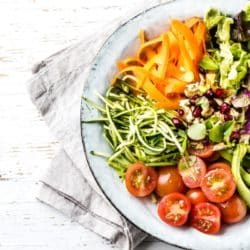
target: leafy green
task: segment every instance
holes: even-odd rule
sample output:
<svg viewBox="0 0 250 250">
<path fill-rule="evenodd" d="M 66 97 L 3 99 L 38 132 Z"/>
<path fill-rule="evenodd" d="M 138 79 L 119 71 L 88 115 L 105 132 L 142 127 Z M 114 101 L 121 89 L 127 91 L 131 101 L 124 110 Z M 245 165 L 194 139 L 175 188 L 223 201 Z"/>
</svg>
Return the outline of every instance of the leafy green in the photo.
<svg viewBox="0 0 250 250">
<path fill-rule="evenodd" d="M 214 60 L 213 59 L 211 56 L 207 54 L 208 55 L 205 55 L 199 63 L 199 66 L 206 70 L 208 70 L 217 71 L 219 67 L 218 63 Z"/>
<path fill-rule="evenodd" d="M 219 118 L 216 116 L 210 116 L 205 122 L 206 127 L 207 129 L 211 129 L 213 126 L 214 128 L 214 125 L 218 122 Z"/>
<path fill-rule="evenodd" d="M 224 136 L 224 134 L 223 125 L 219 124 L 220 125 L 217 125 L 210 129 L 209 134 L 209 139 L 213 142 L 221 142 L 223 140 Z"/>
<path fill-rule="evenodd" d="M 225 122 L 223 126 L 224 136 L 223 136 L 225 141 L 228 143 L 229 143 L 230 139 L 230 137 L 234 129 L 235 125 L 235 121 L 228 121 L 226 122 Z"/>
<path fill-rule="evenodd" d="M 243 11 L 237 15 L 234 19 L 226 15 L 222 14 L 219 10 L 213 9 L 208 10 L 205 16 L 205 21 L 210 33 L 210 43 L 208 43 L 208 52 L 200 62 L 200 65 L 203 69 L 216 71 L 219 79 L 219 86 L 226 89 L 230 90 L 230 93 L 236 93 L 247 74 L 250 63 L 250 57 L 248 52 L 250 51 L 250 3 L 247 3 Z M 243 42 L 248 42 L 247 44 Z"/>
<path fill-rule="evenodd" d="M 243 13 L 244 11 L 243 19 L 245 22 L 249 22 L 250 20 L 250 2 L 247 2 L 244 8 Z"/>
<path fill-rule="evenodd" d="M 218 23 L 216 35 L 218 38 L 219 42 L 228 42 L 230 39 L 230 27 L 233 22 L 233 19 L 228 17 L 223 17 L 219 23 Z"/>
<path fill-rule="evenodd" d="M 250 3 L 248 2 L 243 10 L 237 15 L 236 15 L 234 24 L 231 32 L 232 40 L 242 42 L 249 42 L 250 36 Z"/>
<path fill-rule="evenodd" d="M 209 9 L 205 16 L 204 20 L 207 28 L 210 29 L 216 26 L 224 17 L 219 10 L 211 8 L 212 9 Z"/>
</svg>

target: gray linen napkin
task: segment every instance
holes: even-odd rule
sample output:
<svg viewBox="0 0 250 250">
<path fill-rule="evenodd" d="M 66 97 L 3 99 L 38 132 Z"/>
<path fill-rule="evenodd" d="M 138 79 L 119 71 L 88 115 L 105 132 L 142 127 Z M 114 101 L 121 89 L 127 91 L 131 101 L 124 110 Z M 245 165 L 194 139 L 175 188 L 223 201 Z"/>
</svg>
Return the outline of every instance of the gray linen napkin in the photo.
<svg viewBox="0 0 250 250">
<path fill-rule="evenodd" d="M 86 163 L 81 141 L 80 128 L 80 105 L 81 97 L 84 81 L 87 75 L 89 66 L 94 56 L 105 40 L 116 27 L 122 22 L 120 18 L 112 22 L 108 29 L 104 32 L 90 36 L 78 43 L 55 54 L 36 65 L 33 70 L 34 76 L 28 83 L 28 88 L 32 101 L 41 113 L 43 117 L 52 133 L 61 144 L 61 148 L 53 160 L 49 169 L 45 176 L 41 180 L 41 188 L 37 198 L 41 201 L 55 208 L 90 230 L 98 234 L 120 249 L 132 249 L 142 241 L 147 235 L 138 229 L 120 215 L 111 205 L 104 196 L 95 182 Z M 149 5 L 149 1 L 145 1 L 143 6 L 137 6 L 137 10 Z M 150 5 L 156 4 L 161 1 L 150 1 Z"/>
</svg>

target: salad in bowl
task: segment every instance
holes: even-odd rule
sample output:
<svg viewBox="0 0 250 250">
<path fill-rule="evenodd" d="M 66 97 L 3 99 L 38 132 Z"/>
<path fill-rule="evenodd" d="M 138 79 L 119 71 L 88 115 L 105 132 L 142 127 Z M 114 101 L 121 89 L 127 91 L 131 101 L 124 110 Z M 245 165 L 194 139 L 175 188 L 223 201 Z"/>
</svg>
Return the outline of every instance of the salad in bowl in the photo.
<svg viewBox="0 0 250 250">
<path fill-rule="evenodd" d="M 83 96 L 84 101 L 99 111 L 99 116 L 89 119 L 84 119 L 83 123 L 101 123 L 103 135 L 111 150 L 107 153 L 92 150 L 91 155 L 104 157 L 110 167 L 114 169 L 130 194 L 139 199 L 146 197 L 155 205 L 159 220 L 167 226 L 182 227 L 190 226 L 205 234 L 220 234 L 222 224 L 234 224 L 244 220 L 250 205 L 250 58 L 250 6 L 248 2 L 241 12 L 233 16 L 214 8 L 208 9 L 203 17 L 192 16 L 184 19 L 171 18 L 169 27 L 160 34 L 153 37 L 145 30 L 139 30 L 139 45 L 134 53 L 117 61 L 117 70 L 104 94 L 97 94 L 101 104 Z"/>
</svg>

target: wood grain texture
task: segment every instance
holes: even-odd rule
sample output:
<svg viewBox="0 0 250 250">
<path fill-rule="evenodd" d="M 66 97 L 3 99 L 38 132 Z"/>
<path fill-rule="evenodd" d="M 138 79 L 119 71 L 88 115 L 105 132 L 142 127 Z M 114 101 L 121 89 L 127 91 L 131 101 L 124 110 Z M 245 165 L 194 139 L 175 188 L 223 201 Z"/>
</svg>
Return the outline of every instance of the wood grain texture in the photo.
<svg viewBox="0 0 250 250">
<path fill-rule="evenodd" d="M 108 0 L 104 1 L 98 0 L 70 0 L 0 0 L 0 21 L 1 25 L 0 32 L 0 193 L 0 249 L 13 250 L 31 250 L 98 249 L 106 250 L 111 248 L 108 244 L 93 233 L 86 230 L 81 226 L 65 217 L 51 208 L 36 201 L 35 197 L 38 184 L 38 177 L 45 172 L 57 150 L 59 144 L 50 134 L 40 115 L 30 101 L 25 88 L 25 83 L 31 76 L 30 70 L 33 64 L 63 48 L 81 39 L 84 35 L 99 29 L 104 25 L 120 15 L 122 9 L 128 10 L 144 0 Z M 136 249 L 175 249 L 153 239 L 149 239 Z"/>
</svg>

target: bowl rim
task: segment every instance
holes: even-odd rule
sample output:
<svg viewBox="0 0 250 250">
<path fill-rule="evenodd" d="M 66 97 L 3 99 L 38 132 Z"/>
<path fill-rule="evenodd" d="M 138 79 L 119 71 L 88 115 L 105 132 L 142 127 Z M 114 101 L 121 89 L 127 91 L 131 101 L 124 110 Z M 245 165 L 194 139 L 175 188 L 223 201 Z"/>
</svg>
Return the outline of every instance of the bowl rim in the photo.
<svg viewBox="0 0 250 250">
<path fill-rule="evenodd" d="M 105 197 L 110 203 L 117 212 L 136 228 L 140 230 L 146 234 L 149 235 L 153 236 L 154 238 L 171 246 L 186 250 L 199 250 L 197 249 L 178 245 L 167 241 L 167 240 L 152 234 L 150 231 L 145 229 L 140 226 L 136 225 L 135 222 L 128 218 L 128 216 L 118 208 L 106 192 L 104 188 L 102 186 L 98 181 L 98 179 L 94 172 L 94 171 L 91 166 L 89 158 L 87 153 L 87 149 L 84 137 L 83 130 L 83 125 L 82 121 L 83 113 L 84 113 L 82 108 L 84 102 L 83 98 L 81 98 L 80 107 L 80 126 L 81 142 L 85 156 L 86 162 L 91 173 L 97 185 L 100 189 Z M 83 82 L 87 82 L 88 76 L 91 71 L 91 70 L 95 69 L 95 64 L 103 49 L 109 42 L 110 39 L 124 26 L 128 24 L 135 19 L 148 12 L 156 8 L 170 4 L 179 1 L 177 0 L 167 0 L 166 2 L 162 3 L 158 3 L 153 6 L 141 11 L 140 11 L 136 14 L 129 17 L 124 21 L 116 27 L 114 28 L 101 45 L 100 47 L 91 61 L 87 76 Z M 83 93 L 86 85 L 84 83 L 83 87 L 82 92 Z"/>
</svg>

